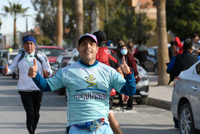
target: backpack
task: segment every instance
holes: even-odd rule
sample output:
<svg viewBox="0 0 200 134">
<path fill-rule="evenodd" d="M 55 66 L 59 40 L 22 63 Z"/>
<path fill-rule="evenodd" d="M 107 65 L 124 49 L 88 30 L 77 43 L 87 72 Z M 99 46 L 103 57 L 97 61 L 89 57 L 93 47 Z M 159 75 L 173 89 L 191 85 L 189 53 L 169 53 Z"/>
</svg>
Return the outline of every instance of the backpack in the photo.
<svg viewBox="0 0 200 134">
<path fill-rule="evenodd" d="M 42 62 L 41 59 L 36 55 L 40 52 L 36 50 L 35 51 L 34 57 L 41 63 L 42 66 Z M 22 53 L 19 59 L 18 58 L 18 63 L 23 59 L 25 55 L 25 51 L 22 51 Z"/>
<path fill-rule="evenodd" d="M 41 60 L 38 56 L 37 54 L 41 51 L 39 51 L 35 50 L 35 52 L 34 56 L 41 64 L 42 66 L 42 61 Z M 22 51 L 22 53 L 19 59 L 18 58 L 18 63 L 23 59 L 25 55 L 25 51 Z M 44 78 L 46 78 L 45 75 Z M 47 63 L 47 60 L 46 61 Z"/>
<path fill-rule="evenodd" d="M 117 60 L 111 55 L 111 51 L 112 52 L 116 53 L 114 51 L 109 49 L 106 47 L 101 47 L 103 48 L 99 48 L 99 50 L 96 56 L 97 61 L 98 61 L 112 67 L 114 67 L 110 65 L 109 61 L 112 62 L 118 63 L 117 62 Z"/>
</svg>

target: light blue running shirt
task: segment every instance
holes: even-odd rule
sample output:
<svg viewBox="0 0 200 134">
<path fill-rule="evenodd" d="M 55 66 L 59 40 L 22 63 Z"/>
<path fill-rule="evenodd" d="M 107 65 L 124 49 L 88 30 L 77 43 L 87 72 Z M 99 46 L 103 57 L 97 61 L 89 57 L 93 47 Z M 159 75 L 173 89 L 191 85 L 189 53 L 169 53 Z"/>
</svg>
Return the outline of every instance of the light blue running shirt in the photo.
<svg viewBox="0 0 200 134">
<path fill-rule="evenodd" d="M 109 102 L 109 98 L 111 90 L 113 87 L 116 91 L 120 91 L 126 82 L 124 78 L 114 69 L 106 65 L 99 62 L 94 66 L 90 67 L 85 66 L 79 62 L 73 64 L 58 71 L 56 75 L 48 79 L 47 78 L 47 82 L 50 87 L 52 91 L 56 90 L 65 86 L 67 90 L 67 95 L 68 99 L 67 106 L 67 116 L 68 126 L 89 121 L 93 121 L 98 119 L 104 117 L 107 124 L 109 124 L 108 122 Z"/>
</svg>

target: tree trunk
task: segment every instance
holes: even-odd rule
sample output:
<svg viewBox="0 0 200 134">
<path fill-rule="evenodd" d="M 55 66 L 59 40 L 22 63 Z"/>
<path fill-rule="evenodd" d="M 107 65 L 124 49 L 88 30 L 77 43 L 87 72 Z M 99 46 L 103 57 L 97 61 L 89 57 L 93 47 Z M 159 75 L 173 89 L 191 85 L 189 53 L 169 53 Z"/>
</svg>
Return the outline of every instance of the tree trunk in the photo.
<svg viewBox="0 0 200 134">
<path fill-rule="evenodd" d="M 63 21 L 62 6 L 62 0 L 57 0 L 57 12 L 56 27 L 56 45 L 58 45 L 62 47 L 63 33 Z"/>
<path fill-rule="evenodd" d="M 156 0 L 157 16 L 157 28 L 158 46 L 158 85 L 165 85 L 167 84 L 169 80 L 169 76 L 166 72 L 166 67 L 167 69 L 166 63 L 169 62 L 168 50 L 167 41 L 166 21 L 166 8 L 165 10 L 166 4 L 166 0 Z"/>
<path fill-rule="evenodd" d="M 78 43 L 78 40 L 81 35 L 83 35 L 83 0 L 75 0 L 75 12 L 76 26 L 76 39 L 75 43 L 76 45 L 74 46 L 75 48 Z"/>
<path fill-rule="evenodd" d="M 99 9 L 97 3 L 97 1 L 93 1 L 92 14 L 91 19 L 92 17 L 91 29 L 91 33 L 93 33 L 99 30 L 100 28 L 99 13 Z"/>
<path fill-rule="evenodd" d="M 16 18 L 14 18 L 14 34 L 13 32 L 14 36 L 14 44 L 17 44 L 17 33 L 16 22 Z"/>
</svg>

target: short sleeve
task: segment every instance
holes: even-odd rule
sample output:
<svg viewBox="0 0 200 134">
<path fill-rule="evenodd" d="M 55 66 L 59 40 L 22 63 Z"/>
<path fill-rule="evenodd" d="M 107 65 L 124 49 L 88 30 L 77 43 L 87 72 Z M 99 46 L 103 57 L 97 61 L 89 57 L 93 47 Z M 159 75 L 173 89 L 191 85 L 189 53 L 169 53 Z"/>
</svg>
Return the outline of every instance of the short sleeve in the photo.
<svg viewBox="0 0 200 134">
<path fill-rule="evenodd" d="M 47 82 L 52 91 L 58 90 L 59 89 L 63 87 L 64 85 L 63 80 L 62 69 L 55 74 L 57 75 L 54 75 L 54 76 L 47 79 Z"/>
<path fill-rule="evenodd" d="M 126 82 L 126 81 L 122 76 L 121 74 L 116 71 L 115 72 L 113 76 L 111 84 L 112 84 L 111 87 L 115 89 L 115 90 L 119 92 L 125 84 Z"/>
</svg>

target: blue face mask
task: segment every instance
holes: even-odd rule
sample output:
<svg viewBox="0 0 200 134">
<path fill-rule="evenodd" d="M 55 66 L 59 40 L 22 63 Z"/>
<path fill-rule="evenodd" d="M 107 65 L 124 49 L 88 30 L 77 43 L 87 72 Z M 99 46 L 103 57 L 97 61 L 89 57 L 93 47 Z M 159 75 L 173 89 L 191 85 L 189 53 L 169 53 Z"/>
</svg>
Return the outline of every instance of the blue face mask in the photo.
<svg viewBox="0 0 200 134">
<path fill-rule="evenodd" d="M 126 55 L 127 53 L 127 49 L 121 49 L 121 51 L 120 51 L 122 55 Z"/>
</svg>

